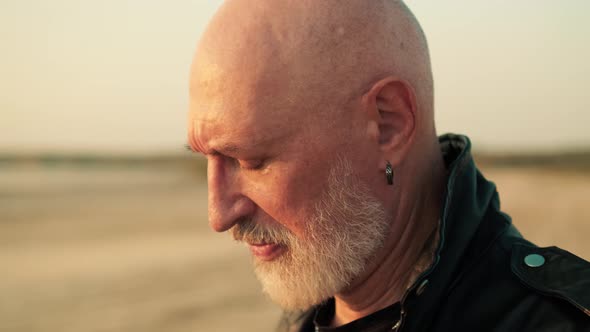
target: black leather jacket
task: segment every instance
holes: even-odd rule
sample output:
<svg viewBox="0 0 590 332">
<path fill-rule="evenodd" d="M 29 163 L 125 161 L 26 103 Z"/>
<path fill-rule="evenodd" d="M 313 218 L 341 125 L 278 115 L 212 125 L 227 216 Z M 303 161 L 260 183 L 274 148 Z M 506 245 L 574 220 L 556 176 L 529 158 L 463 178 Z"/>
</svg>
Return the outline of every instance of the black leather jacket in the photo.
<svg viewBox="0 0 590 332">
<path fill-rule="evenodd" d="M 391 323 L 393 331 L 590 331 L 590 263 L 558 247 L 539 248 L 523 238 L 512 224 L 509 216 L 500 211 L 499 200 L 495 185 L 485 179 L 477 169 L 470 153 L 470 140 L 464 136 L 448 134 L 441 137 L 440 141 L 446 162 L 450 170 L 440 226 L 440 240 L 433 264 L 417 280 L 402 299 L 399 318 Z M 277 331 L 313 331 L 313 315 L 315 308 L 303 313 L 283 315 Z"/>
</svg>

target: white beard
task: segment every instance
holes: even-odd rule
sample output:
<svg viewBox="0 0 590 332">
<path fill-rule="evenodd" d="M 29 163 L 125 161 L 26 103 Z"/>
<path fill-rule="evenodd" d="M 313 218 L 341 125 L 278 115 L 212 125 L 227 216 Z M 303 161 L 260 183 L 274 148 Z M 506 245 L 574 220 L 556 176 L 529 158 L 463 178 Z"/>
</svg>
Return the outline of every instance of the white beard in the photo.
<svg viewBox="0 0 590 332">
<path fill-rule="evenodd" d="M 367 186 L 353 179 L 350 163 L 342 159 L 330 172 L 327 190 L 316 205 L 313 217 L 306 224 L 305 234 L 304 238 L 297 237 L 289 230 L 278 224 L 271 226 L 262 226 L 250 220 L 236 224 L 231 231 L 236 240 L 258 243 L 263 242 L 281 244 L 288 248 L 286 252 L 272 261 L 254 260 L 256 274 L 270 298 L 286 310 L 303 310 L 323 302 L 349 286 L 352 280 L 363 273 L 369 260 L 383 245 L 389 226 L 384 207 L 371 193 Z"/>
</svg>

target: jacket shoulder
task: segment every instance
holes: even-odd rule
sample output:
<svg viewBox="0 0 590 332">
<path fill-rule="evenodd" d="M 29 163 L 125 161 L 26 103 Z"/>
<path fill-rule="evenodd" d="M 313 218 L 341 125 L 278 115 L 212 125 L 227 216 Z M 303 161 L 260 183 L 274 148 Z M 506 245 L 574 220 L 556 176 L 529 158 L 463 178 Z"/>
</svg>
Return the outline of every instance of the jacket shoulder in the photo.
<svg viewBox="0 0 590 332">
<path fill-rule="evenodd" d="M 550 247 L 540 248 L 530 244 L 517 242 L 512 244 L 510 263 L 512 272 L 522 283 L 535 292 L 541 295 L 560 299 L 567 302 L 588 316 L 590 316 L 590 263 L 579 257 L 567 251 L 557 247 Z"/>
</svg>

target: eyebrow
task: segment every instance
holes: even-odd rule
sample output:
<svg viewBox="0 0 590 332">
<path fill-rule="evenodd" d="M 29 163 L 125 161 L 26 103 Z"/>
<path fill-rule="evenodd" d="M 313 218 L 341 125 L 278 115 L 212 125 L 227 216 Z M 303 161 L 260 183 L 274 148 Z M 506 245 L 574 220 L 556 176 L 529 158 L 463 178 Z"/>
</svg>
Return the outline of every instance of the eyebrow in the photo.
<svg viewBox="0 0 590 332">
<path fill-rule="evenodd" d="M 228 143 L 224 144 L 217 148 L 213 149 L 212 148 L 210 152 L 201 151 L 197 149 L 193 148 L 193 146 L 189 143 L 188 143 L 184 145 L 185 149 L 191 152 L 195 152 L 205 154 L 205 155 L 210 154 L 223 154 L 221 155 L 235 154 L 243 151 L 244 149 L 234 144 Z"/>
<path fill-rule="evenodd" d="M 238 153 L 243 151 L 244 150 L 236 145 L 232 144 L 227 143 L 229 144 L 224 144 L 219 147 L 220 148 L 214 149 L 213 150 L 213 151 L 218 152 L 220 152 L 224 154 L 232 154 Z"/>
</svg>

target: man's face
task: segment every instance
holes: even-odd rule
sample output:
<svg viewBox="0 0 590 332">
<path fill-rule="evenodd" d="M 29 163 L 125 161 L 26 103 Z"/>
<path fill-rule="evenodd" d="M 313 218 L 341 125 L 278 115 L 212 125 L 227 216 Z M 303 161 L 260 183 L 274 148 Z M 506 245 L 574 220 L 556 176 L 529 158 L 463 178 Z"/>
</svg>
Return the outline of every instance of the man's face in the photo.
<svg viewBox="0 0 590 332">
<path fill-rule="evenodd" d="M 189 139 L 193 148 L 208 155 L 209 214 L 211 227 L 217 231 L 230 230 L 235 238 L 249 245 L 253 255 L 257 274 L 269 296 L 286 309 L 302 309 L 318 303 L 341 291 L 364 270 L 366 263 L 382 244 L 386 235 L 387 222 L 385 208 L 371 191 L 372 184 L 362 178 L 363 165 L 372 164 L 365 152 L 367 148 L 358 142 L 357 134 L 348 124 L 352 119 L 310 116 L 311 110 L 280 101 L 289 99 L 278 94 L 267 94 L 276 98 L 260 98 L 259 94 L 241 90 L 232 93 L 226 89 L 209 90 L 200 89 L 191 99 L 191 115 L 189 121 Z"/>
</svg>

